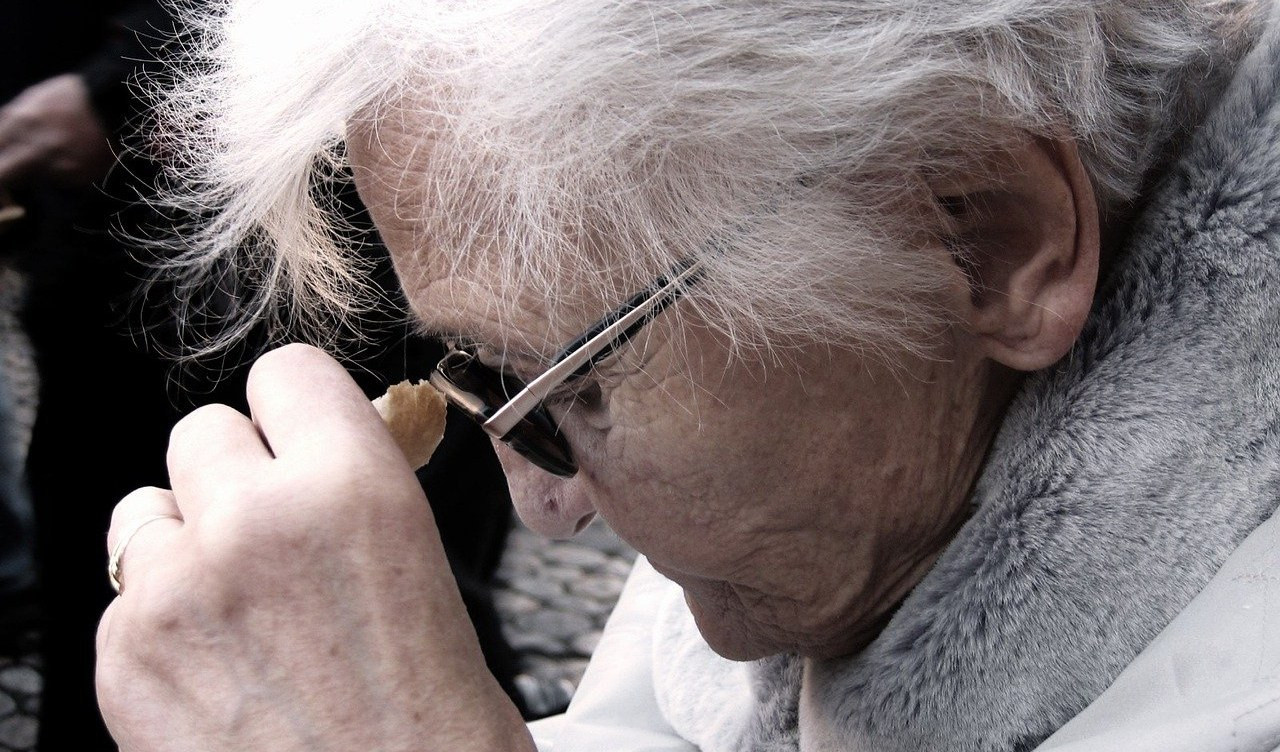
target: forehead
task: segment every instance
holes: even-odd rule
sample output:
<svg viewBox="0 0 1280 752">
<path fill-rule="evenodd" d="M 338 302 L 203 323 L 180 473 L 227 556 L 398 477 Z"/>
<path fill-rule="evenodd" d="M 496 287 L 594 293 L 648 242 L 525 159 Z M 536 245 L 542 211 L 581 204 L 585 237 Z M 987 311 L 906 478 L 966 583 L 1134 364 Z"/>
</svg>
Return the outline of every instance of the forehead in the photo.
<svg viewBox="0 0 1280 752">
<path fill-rule="evenodd" d="M 609 257 L 610 246 L 579 227 L 565 226 L 562 237 L 538 247 L 523 247 L 519 235 L 525 229 L 513 224 L 501 205 L 505 199 L 484 180 L 488 166 L 476 155 L 461 156 L 439 137 L 428 117 L 388 117 L 376 123 L 355 123 L 348 129 L 347 148 L 357 189 L 389 251 L 410 306 L 424 327 L 437 334 L 458 334 L 507 349 L 532 353 L 554 351 L 634 292 L 629 275 L 610 272 L 624 266 L 623 259 Z M 460 179 L 460 161 L 466 165 L 467 179 Z"/>
</svg>

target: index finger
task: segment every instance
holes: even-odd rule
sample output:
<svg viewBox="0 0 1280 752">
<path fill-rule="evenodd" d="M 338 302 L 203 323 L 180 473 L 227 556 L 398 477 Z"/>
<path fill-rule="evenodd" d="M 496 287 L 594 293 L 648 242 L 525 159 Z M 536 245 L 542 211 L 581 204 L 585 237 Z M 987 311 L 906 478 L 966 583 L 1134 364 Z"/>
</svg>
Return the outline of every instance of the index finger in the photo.
<svg viewBox="0 0 1280 752">
<path fill-rule="evenodd" d="M 322 350 L 307 345 L 290 344 L 266 353 L 255 362 L 248 377 L 247 396 L 252 418 L 274 456 L 280 458 L 321 448 L 331 452 L 338 448 L 373 448 L 388 444 L 391 451 L 398 452 L 371 403 L 341 364 Z"/>
</svg>

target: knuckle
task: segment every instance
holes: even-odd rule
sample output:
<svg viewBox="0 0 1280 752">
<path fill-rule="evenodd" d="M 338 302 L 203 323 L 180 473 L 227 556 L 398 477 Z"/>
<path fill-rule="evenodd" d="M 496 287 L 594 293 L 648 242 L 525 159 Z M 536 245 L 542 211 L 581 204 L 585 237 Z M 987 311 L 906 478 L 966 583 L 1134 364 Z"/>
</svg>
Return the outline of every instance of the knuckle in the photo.
<svg viewBox="0 0 1280 752">
<path fill-rule="evenodd" d="M 201 636 L 217 630 L 222 626 L 214 617 L 221 599 L 220 590 L 216 587 L 191 588 L 182 586 L 172 578 L 144 577 L 128 584 L 131 590 L 129 608 L 117 615 L 127 624 L 117 625 L 112 632 L 121 632 L 118 650 L 135 664 L 150 668 L 153 673 L 163 665 L 163 654 L 168 646 L 198 643 Z"/>
<path fill-rule="evenodd" d="M 213 435 L 222 427 L 234 421 L 243 420 L 244 416 L 234 408 L 223 404 L 208 404 L 194 410 L 175 423 L 170 430 L 169 441 L 166 453 L 166 463 L 171 471 L 188 467 L 188 463 L 197 461 L 209 437 Z"/>
<path fill-rule="evenodd" d="M 136 489 L 129 493 L 118 502 L 113 509 L 111 517 L 111 526 L 117 528 L 127 520 L 136 517 L 144 510 L 151 510 L 157 507 L 160 502 L 164 501 L 168 492 L 158 487 L 150 486 Z"/>
<path fill-rule="evenodd" d="M 139 635 L 158 636 L 180 632 L 189 625 L 196 624 L 200 621 L 193 608 L 193 598 L 181 596 L 181 589 L 159 585 L 153 580 L 142 580 L 142 592 L 138 593 L 136 619 L 140 628 Z"/>
<path fill-rule="evenodd" d="M 208 432 L 211 427 L 225 421 L 242 418 L 241 414 L 229 405 L 215 403 L 200 406 L 175 423 L 170 432 L 170 449 L 176 444 L 184 444 L 192 439 L 197 440 Z"/>
<path fill-rule="evenodd" d="M 306 360 L 314 358 L 320 351 L 313 346 L 301 343 L 290 343 L 271 350 L 258 357 L 250 368 L 247 378 L 250 386 L 265 379 L 272 379 L 292 373 L 297 365 Z"/>
</svg>

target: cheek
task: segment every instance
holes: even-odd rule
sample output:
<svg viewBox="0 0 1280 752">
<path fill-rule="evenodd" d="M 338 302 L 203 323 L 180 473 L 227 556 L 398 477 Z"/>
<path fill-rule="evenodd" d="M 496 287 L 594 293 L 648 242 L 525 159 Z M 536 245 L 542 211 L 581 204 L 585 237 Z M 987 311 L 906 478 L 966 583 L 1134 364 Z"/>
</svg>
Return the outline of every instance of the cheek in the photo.
<svg viewBox="0 0 1280 752">
<path fill-rule="evenodd" d="M 820 425 L 820 415 L 784 400 L 787 395 L 805 393 L 776 377 L 767 385 L 775 390 L 771 399 L 763 399 L 765 385 L 751 374 L 710 382 L 713 386 L 690 388 L 688 379 L 674 378 L 650 390 L 617 390 L 611 400 L 612 427 L 598 445 L 604 463 L 591 466 L 589 477 L 600 513 L 621 537 L 655 562 L 705 579 L 744 582 L 770 589 L 796 550 L 807 551 L 814 538 L 849 520 L 832 520 L 833 499 L 848 493 L 847 465 L 832 448 L 833 432 Z"/>
<path fill-rule="evenodd" d="M 740 542 L 751 534 L 751 509 L 761 497 L 775 495 L 765 484 L 770 480 L 769 459 L 762 453 L 734 441 L 738 433 L 729 413 L 700 404 L 695 408 L 661 409 L 640 413 L 641 403 L 615 399 L 614 425 L 601 444 L 605 464 L 593 467 L 589 475 L 599 510 L 618 535 L 652 559 L 708 574 L 721 573 L 735 566 Z"/>
<path fill-rule="evenodd" d="M 718 393 L 689 387 L 677 379 L 633 395 L 619 394 L 613 400 L 613 427 L 606 437 L 605 452 L 624 472 L 612 480 L 625 485 L 639 484 L 662 490 L 663 494 L 696 500 L 713 509 L 730 502 L 735 508 L 749 489 L 761 490 L 760 482 L 778 462 L 777 422 L 759 408 L 759 401 L 752 396 L 745 399 L 723 390 Z"/>
</svg>

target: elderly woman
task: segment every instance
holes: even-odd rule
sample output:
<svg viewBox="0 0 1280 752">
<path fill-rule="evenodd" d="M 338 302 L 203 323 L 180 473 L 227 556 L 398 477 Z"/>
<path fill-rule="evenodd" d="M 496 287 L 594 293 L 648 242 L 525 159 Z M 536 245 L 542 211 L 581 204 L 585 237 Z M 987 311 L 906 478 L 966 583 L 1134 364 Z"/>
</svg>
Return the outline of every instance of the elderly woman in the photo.
<svg viewBox="0 0 1280 752">
<path fill-rule="evenodd" d="M 417 483 L 375 412 L 328 354 L 295 344 L 262 356 L 248 386 L 252 415 L 206 407 L 177 425 L 169 449 L 172 489 L 141 489 L 120 502 L 108 541 L 123 587 L 100 626 L 99 698 L 122 750 L 1031 750 L 1263 750 L 1280 738 L 1280 624 L 1274 587 L 1280 410 L 1279 35 L 1268 3 L 1239 0 L 1007 0 L 597 3 L 593 2 L 264 1 L 233 4 L 209 18 L 191 70 L 164 102 L 160 145 L 176 158 L 172 199 L 208 219 L 189 232 L 174 271 L 190 274 L 239 262 L 261 285 L 245 316 L 358 316 L 362 269 L 351 267 L 326 196 L 347 165 L 391 252 L 413 313 L 425 329 L 457 341 L 436 382 L 494 435 L 522 520 L 547 537 L 573 536 L 597 514 L 643 555 L 569 713 L 528 729 L 485 671 Z"/>
</svg>

